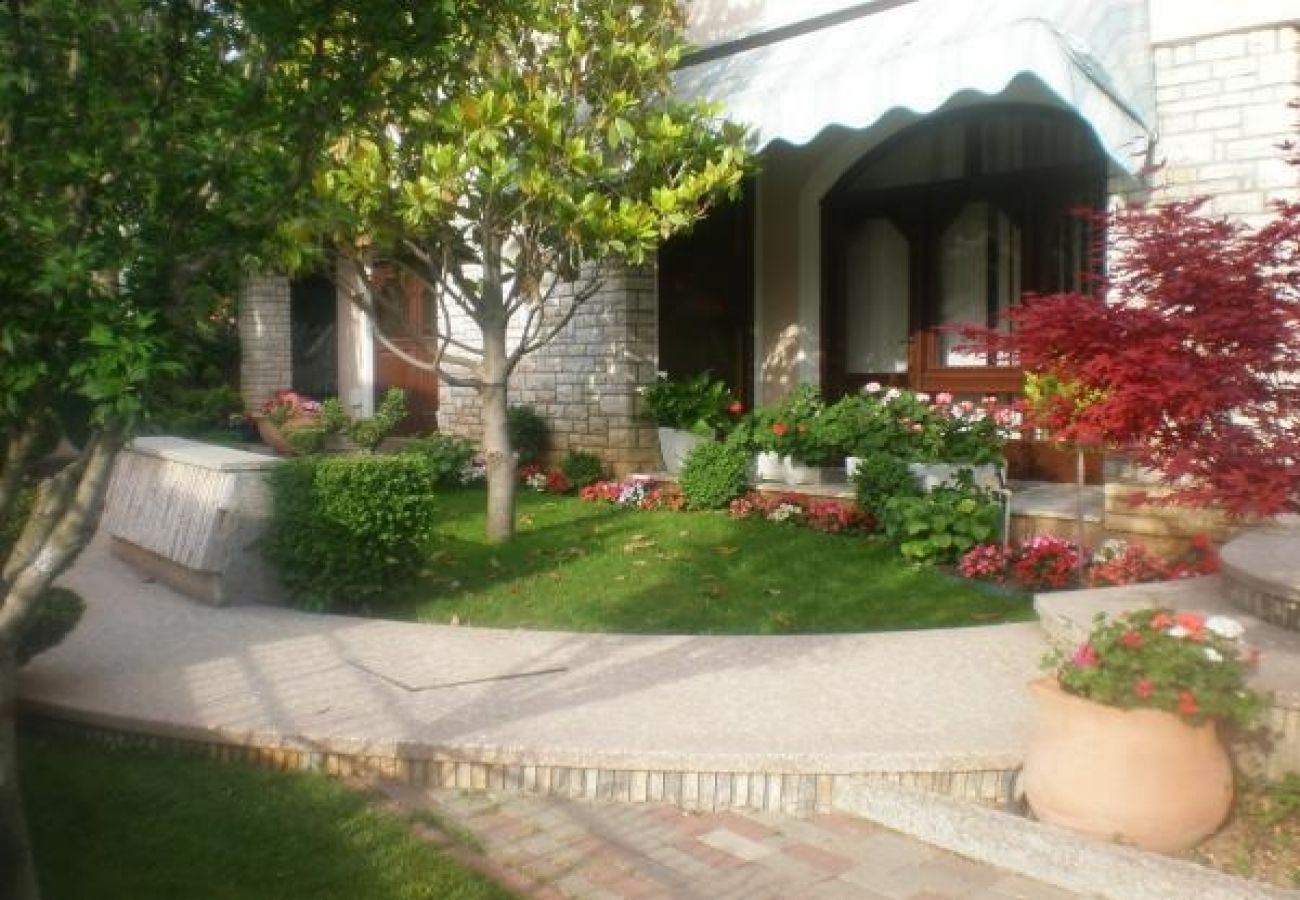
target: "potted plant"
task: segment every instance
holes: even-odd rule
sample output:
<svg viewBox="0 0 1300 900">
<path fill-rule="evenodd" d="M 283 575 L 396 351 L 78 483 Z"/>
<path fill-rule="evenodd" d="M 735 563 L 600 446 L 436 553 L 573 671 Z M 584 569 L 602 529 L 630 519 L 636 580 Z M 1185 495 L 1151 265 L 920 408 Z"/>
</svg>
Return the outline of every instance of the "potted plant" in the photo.
<svg viewBox="0 0 1300 900">
<path fill-rule="evenodd" d="M 1242 643 L 1243 627 L 1231 618 L 1149 607 L 1112 619 L 1100 614 L 1088 638 L 1071 652 L 1054 651 L 1044 660 L 1052 675 L 1032 684 L 1039 713 L 1038 727 L 1026 754 L 1022 780 L 1028 803 L 1039 819 L 1100 838 L 1126 842 L 1145 849 L 1172 851 L 1191 847 L 1216 830 L 1229 812 L 1233 791 L 1232 770 L 1219 728 L 1252 725 L 1262 708 L 1262 698 L 1246 687 L 1246 677 L 1257 656 Z"/>
<path fill-rule="evenodd" d="M 314 434 L 319 428 L 321 403 L 291 390 L 280 390 L 260 407 L 256 422 L 259 436 L 263 442 L 280 453 L 291 454 L 299 452 L 302 442 L 291 439 L 292 433 L 302 431 Z"/>
<path fill-rule="evenodd" d="M 715 379 L 707 372 L 686 380 L 675 380 L 660 371 L 654 384 L 641 390 L 646 414 L 657 425 L 661 453 L 667 472 L 677 474 L 688 452 L 701 442 L 714 440 L 743 410 L 725 383 Z"/>
<path fill-rule="evenodd" d="M 728 436 L 728 440 L 742 447 L 753 456 L 752 471 L 752 481 L 774 481 L 783 482 L 785 478 L 785 468 L 782 456 L 776 449 L 780 437 L 772 430 L 778 418 L 778 411 L 770 407 L 761 407 L 739 417 Z"/>
<path fill-rule="evenodd" d="M 842 467 L 834 464 L 837 460 L 837 448 L 829 442 L 826 430 L 826 406 L 817 387 L 810 385 L 799 385 L 781 402 L 769 431 L 773 436 L 773 450 L 783 457 L 786 482 L 795 485 L 829 483 L 842 480 Z"/>
</svg>

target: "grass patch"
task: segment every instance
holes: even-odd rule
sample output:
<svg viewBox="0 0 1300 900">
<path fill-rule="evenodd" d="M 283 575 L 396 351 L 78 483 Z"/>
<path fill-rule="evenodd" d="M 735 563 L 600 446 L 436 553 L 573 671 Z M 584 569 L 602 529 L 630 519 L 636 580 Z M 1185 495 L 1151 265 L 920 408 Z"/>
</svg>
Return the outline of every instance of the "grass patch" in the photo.
<svg viewBox="0 0 1300 900">
<path fill-rule="evenodd" d="M 162 752 L 114 749 L 60 736 L 25 736 L 20 749 L 23 793 L 34 839 L 39 874 L 46 900 L 248 900 L 506 900 L 513 896 L 484 877 L 464 869 L 415 837 L 401 818 L 372 809 L 365 798 L 324 777 L 305 773 L 279 773 Z"/>
<path fill-rule="evenodd" d="M 797 526 L 730 518 L 723 512 L 632 511 L 524 490 L 519 495 L 518 538 L 507 546 L 492 546 L 484 540 L 485 497 L 481 490 L 443 492 L 438 499 L 440 525 L 428 563 L 418 580 L 388 598 L 380 614 L 434 622 L 457 620 L 469 625 L 641 633 L 769 634 L 868 631 L 989 624 L 1033 618 L 1028 596 L 993 592 L 941 572 L 907 565 L 881 539 L 822 534 Z"/>
</svg>

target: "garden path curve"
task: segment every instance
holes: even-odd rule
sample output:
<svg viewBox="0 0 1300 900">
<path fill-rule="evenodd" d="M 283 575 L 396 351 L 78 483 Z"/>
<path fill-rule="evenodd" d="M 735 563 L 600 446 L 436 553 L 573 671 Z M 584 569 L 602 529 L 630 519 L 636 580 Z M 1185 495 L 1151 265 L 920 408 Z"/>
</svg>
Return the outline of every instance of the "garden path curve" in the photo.
<svg viewBox="0 0 1300 900">
<path fill-rule="evenodd" d="M 112 559 L 101 534 L 62 581 L 87 600 L 85 620 L 61 646 L 34 660 L 22 674 L 20 691 L 26 708 L 55 718 L 168 738 L 287 751 L 286 765 L 329 769 L 341 760 L 366 760 L 418 783 L 666 801 L 704 808 L 740 806 L 808 812 L 828 807 L 839 776 L 871 774 L 994 799 L 1007 789 L 1006 773 L 1018 766 L 1032 716 L 1026 682 L 1032 679 L 1045 641 L 1037 623 L 878 634 L 747 637 L 601 635 L 480 629 L 326 616 L 258 606 L 208 609 Z"/>
</svg>

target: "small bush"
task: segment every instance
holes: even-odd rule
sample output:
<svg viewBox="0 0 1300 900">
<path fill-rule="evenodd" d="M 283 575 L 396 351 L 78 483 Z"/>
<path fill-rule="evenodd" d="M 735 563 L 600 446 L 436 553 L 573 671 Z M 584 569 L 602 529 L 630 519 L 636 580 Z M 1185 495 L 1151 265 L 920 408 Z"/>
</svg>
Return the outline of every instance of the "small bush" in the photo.
<svg viewBox="0 0 1300 900">
<path fill-rule="evenodd" d="M 347 427 L 348 436 L 363 449 L 372 452 L 378 448 L 407 415 L 408 409 L 404 391 L 394 387 L 387 390 L 377 410 L 371 418 L 354 420 Z"/>
<path fill-rule="evenodd" d="M 748 487 L 749 454 L 736 444 L 707 442 L 693 448 L 685 458 L 679 478 L 680 490 L 689 509 L 725 509 L 732 500 L 743 495 Z"/>
<path fill-rule="evenodd" d="M 159 393 L 150 416 L 149 426 L 155 431 L 182 436 L 203 435 L 228 428 L 232 418 L 243 412 L 243 401 L 238 391 L 229 386 L 205 387 L 192 387 L 170 385 Z"/>
<path fill-rule="evenodd" d="M 271 470 L 270 481 L 273 497 L 273 514 L 264 550 L 297 605 L 304 609 L 326 610 L 363 604 L 374 599 L 419 568 L 434 528 L 434 471 L 427 459 L 415 453 L 391 456 L 309 457 L 288 460 Z"/>
<path fill-rule="evenodd" d="M 579 490 L 603 479 L 604 475 L 604 465 L 602 460 L 593 453 L 579 450 L 570 450 L 561 462 L 560 469 L 573 487 Z"/>
<path fill-rule="evenodd" d="M 302 427 L 283 431 L 284 439 L 295 454 L 302 455 L 308 455 L 319 453 L 324 447 L 328 433 L 323 427 Z"/>
<path fill-rule="evenodd" d="M 405 454 L 413 454 L 423 457 L 432 468 L 436 483 L 444 485 L 458 485 L 464 483 L 466 470 L 472 462 L 475 454 L 475 448 L 471 442 L 458 436 L 439 433 L 435 433 L 408 441 L 401 451 Z"/>
<path fill-rule="evenodd" d="M 547 423 L 532 407 L 525 405 L 510 405 L 507 415 L 507 428 L 512 449 L 518 454 L 518 461 L 521 465 L 538 462 L 549 446 L 549 429 Z"/>
<path fill-rule="evenodd" d="M 885 503 L 883 523 L 885 533 L 898 547 L 903 556 L 911 562 L 926 564 L 953 563 L 974 546 L 991 541 L 998 532 L 1000 506 L 987 493 L 970 485 L 968 480 L 964 485 L 939 487 L 922 496 L 896 496 Z"/>
<path fill-rule="evenodd" d="M 52 587 L 43 594 L 30 614 L 19 629 L 17 643 L 17 658 L 20 667 L 39 654 L 61 643 L 80 621 L 84 611 L 84 600 L 77 594 L 64 588 Z"/>
<path fill-rule="evenodd" d="M 923 493 L 906 461 L 894 455 L 876 452 L 861 457 L 853 477 L 858 505 L 878 521 L 883 520 L 885 504 L 893 497 L 918 497 Z"/>
</svg>

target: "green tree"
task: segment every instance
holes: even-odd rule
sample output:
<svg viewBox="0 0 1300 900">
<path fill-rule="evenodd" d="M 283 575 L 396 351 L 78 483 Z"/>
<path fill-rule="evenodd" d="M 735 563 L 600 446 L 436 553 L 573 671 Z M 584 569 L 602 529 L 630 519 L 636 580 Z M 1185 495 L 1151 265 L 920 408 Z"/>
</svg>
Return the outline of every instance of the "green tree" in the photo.
<svg viewBox="0 0 1300 900">
<path fill-rule="evenodd" d="M 147 409 L 158 378 L 175 370 L 191 327 L 259 261 L 286 254 L 284 220 L 295 213 L 327 144 L 375 106 L 396 102 L 408 85 L 440 76 L 451 14 L 478 15 L 472 4 L 443 0 L 382 4 L 342 0 L 8 0 L 0 9 L 0 421 L 0 523 L 8 518 L 24 488 L 39 483 L 34 503 L 8 556 L 0 561 L 0 897 L 26 899 L 38 895 L 16 785 L 14 726 L 17 634 L 54 579 L 71 564 L 94 530 L 115 452 Z M 81 448 L 75 461 L 38 483 L 34 466 L 61 430 Z M 407 79 L 377 93 L 370 82 L 396 56 L 406 60 Z"/>
<path fill-rule="evenodd" d="M 674 99 L 670 76 L 683 51 L 681 10 L 676 0 L 520 0 L 493 21 L 486 38 L 463 29 L 457 36 L 458 66 L 447 83 L 376 111 L 366 125 L 333 146 L 332 163 L 317 180 L 328 203 L 328 236 L 356 276 L 341 287 L 378 324 L 381 307 L 400 309 L 404 293 L 417 286 L 439 304 L 438 336 L 428 343 L 428 360 L 404 352 L 381 332 L 380 338 L 409 364 L 438 372 L 448 384 L 474 388 L 480 398 L 488 473 L 487 537 L 501 542 L 514 534 L 515 465 L 506 426 L 508 380 L 522 358 L 554 338 L 598 288 L 609 266 L 642 264 L 662 239 L 693 224 L 720 194 L 737 192 L 746 167 L 743 129 L 718 120 L 709 104 Z M 471 334 L 452 325 L 472 321 Z M 402 78 L 401 64 L 389 74 Z"/>
</svg>

